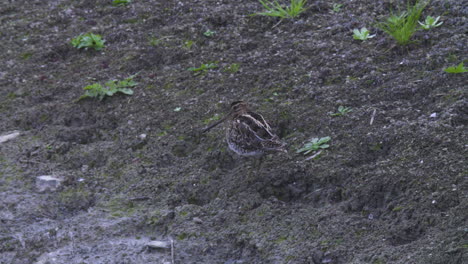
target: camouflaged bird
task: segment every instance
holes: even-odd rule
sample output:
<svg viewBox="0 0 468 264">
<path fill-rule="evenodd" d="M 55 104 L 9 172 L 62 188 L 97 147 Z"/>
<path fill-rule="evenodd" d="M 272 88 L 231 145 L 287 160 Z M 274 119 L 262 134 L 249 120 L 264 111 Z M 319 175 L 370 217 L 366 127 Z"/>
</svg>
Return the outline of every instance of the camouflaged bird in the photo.
<svg viewBox="0 0 468 264">
<path fill-rule="evenodd" d="M 255 156 L 265 154 L 271 152 L 283 152 L 287 153 L 286 144 L 280 141 L 279 137 L 272 132 L 271 128 L 262 115 L 250 111 L 248 104 L 242 101 L 236 101 L 231 104 L 231 110 L 224 118 L 204 129 L 203 132 L 207 131 L 219 124 L 227 120 L 226 129 L 226 138 L 229 148 L 239 155 L 246 156 Z"/>
</svg>

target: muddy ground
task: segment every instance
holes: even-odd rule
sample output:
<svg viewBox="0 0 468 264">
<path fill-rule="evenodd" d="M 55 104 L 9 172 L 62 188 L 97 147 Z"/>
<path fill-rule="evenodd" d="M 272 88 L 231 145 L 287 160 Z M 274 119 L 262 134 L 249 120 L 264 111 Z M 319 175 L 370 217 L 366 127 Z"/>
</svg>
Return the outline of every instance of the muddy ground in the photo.
<svg viewBox="0 0 468 264">
<path fill-rule="evenodd" d="M 298 19 L 286 20 L 250 15 L 263 9 L 257 0 L 133 1 L 129 6 L 113 7 L 110 0 L 42 1 L 6 0 L 0 7 L 0 135 L 19 130 L 20 136 L 0 144 L 0 263 L 238 263 L 464 263 L 468 258 L 468 184 L 466 171 L 467 74 L 447 74 L 442 69 L 467 60 L 467 6 L 465 1 L 454 0 L 432 1 L 422 15 L 441 16 L 442 26 L 429 31 L 418 31 L 409 46 L 401 47 L 373 25 L 405 1 L 341 1 L 344 5 L 339 12 L 332 12 L 332 1 L 308 1 L 308 9 Z M 268 155 L 261 164 L 253 159 L 238 157 L 226 147 L 222 126 L 202 135 L 199 130 L 226 113 L 231 101 L 245 99 L 271 123 L 278 135 L 288 143 L 289 154 Z M 92 83 L 124 78 L 137 73 L 133 96 L 118 94 L 103 100 L 75 100 L 84 93 L 83 87 Z M 79 50 L 70 45 L 71 38 L 86 32 L 101 34 L 106 41 L 103 51 Z M 295 151 L 312 137 L 332 137 L 330 146 L 316 159 L 310 160 Z M 39 190 L 37 176 L 50 175 L 60 180 L 58 189 Z M 366 26 L 377 36 L 365 42 L 352 39 L 352 29 Z M 146 246 L 149 240 L 173 241 L 174 260 L 169 249 L 153 249 Z M 215 61 L 219 67 L 198 75 L 186 69 Z M 343 116 L 331 117 L 340 105 L 354 110 Z M 203 34 L 209 30 L 215 32 L 211 37 Z"/>
</svg>

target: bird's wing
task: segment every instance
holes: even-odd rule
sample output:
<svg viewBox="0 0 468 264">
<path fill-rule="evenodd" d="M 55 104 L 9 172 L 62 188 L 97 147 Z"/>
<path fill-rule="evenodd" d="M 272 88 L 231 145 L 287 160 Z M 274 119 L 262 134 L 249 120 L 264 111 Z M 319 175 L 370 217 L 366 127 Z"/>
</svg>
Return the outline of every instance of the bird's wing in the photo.
<svg viewBox="0 0 468 264">
<path fill-rule="evenodd" d="M 271 139 L 276 136 L 271 132 L 271 128 L 262 116 L 258 114 L 251 112 L 245 114 L 238 117 L 238 119 L 241 123 L 245 124 L 246 128 L 247 126 L 251 132 L 255 134 L 255 136 L 261 140 L 271 140 Z"/>
</svg>

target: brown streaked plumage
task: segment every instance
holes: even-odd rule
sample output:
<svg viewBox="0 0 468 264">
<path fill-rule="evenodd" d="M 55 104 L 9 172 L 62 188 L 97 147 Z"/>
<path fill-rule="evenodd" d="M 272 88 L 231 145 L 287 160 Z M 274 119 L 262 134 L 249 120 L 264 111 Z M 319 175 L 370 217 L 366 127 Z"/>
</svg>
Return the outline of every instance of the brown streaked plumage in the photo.
<svg viewBox="0 0 468 264">
<path fill-rule="evenodd" d="M 231 110 L 224 118 L 204 129 L 203 132 L 207 131 L 219 124 L 227 120 L 228 120 L 226 127 L 226 138 L 229 148 L 238 154 L 244 156 L 253 156 L 260 155 L 271 152 L 287 152 L 285 143 L 280 140 L 278 136 L 273 133 L 270 126 L 263 117 L 263 116 L 252 111 L 250 111 L 248 104 L 243 101 L 236 101 L 231 104 Z"/>
</svg>

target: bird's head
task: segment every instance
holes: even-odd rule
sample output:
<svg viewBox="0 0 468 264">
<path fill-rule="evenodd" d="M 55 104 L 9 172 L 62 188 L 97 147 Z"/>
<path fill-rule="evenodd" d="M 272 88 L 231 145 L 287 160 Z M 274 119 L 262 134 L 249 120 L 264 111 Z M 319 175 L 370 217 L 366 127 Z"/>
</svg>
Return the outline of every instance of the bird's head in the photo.
<svg viewBox="0 0 468 264">
<path fill-rule="evenodd" d="M 248 104 L 246 102 L 242 101 L 236 101 L 232 103 L 231 104 L 231 111 L 232 113 L 236 113 L 240 112 L 245 111 L 248 109 Z"/>
</svg>

